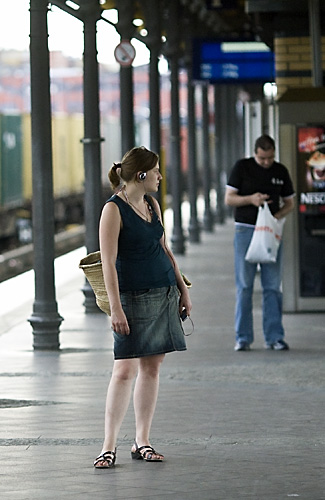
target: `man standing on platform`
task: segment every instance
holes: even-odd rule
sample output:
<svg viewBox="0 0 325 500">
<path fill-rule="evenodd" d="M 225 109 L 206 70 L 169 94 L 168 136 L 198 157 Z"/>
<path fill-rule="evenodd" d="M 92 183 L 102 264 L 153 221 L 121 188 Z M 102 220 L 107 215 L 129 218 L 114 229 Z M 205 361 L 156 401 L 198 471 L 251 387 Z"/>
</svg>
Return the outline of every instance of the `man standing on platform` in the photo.
<svg viewBox="0 0 325 500">
<path fill-rule="evenodd" d="M 284 217 L 294 209 L 294 190 L 288 170 L 284 165 L 275 161 L 275 144 L 273 139 L 267 135 L 263 135 L 256 140 L 254 157 L 239 160 L 231 171 L 226 188 L 225 203 L 230 206 L 234 207 L 235 225 L 234 250 L 236 290 L 235 326 L 236 338 L 235 351 L 248 351 L 254 340 L 253 323 L 253 288 L 257 268 L 257 264 L 246 261 L 245 256 L 253 234 L 259 208 L 266 200 L 272 213 L 277 220 Z M 263 292 L 262 310 L 263 314 L 263 329 L 266 349 L 283 350 L 288 350 L 289 346 L 284 340 L 284 329 L 282 323 L 282 294 L 281 290 L 282 270 L 282 242 L 275 263 L 261 263 L 261 281 Z"/>
</svg>

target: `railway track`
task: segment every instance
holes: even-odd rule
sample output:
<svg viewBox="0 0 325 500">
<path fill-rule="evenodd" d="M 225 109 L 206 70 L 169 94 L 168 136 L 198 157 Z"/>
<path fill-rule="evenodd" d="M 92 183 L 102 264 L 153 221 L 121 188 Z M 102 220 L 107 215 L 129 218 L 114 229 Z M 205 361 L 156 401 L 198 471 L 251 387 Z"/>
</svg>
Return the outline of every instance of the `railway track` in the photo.
<svg viewBox="0 0 325 500">
<path fill-rule="evenodd" d="M 16 276 L 33 268 L 33 244 L 27 244 L 16 249 L 5 252 L 0 255 L 0 283 Z M 84 245 L 85 228 L 84 224 L 83 225 L 75 226 L 68 230 L 59 233 L 55 235 L 55 257 L 58 257 Z"/>
</svg>

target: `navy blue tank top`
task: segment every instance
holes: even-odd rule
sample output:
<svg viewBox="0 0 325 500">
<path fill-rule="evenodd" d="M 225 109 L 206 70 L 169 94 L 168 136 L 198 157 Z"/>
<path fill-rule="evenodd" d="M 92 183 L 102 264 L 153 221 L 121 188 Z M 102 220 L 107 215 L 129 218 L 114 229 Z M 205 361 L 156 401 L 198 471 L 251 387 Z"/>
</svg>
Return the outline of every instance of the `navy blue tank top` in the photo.
<svg viewBox="0 0 325 500">
<path fill-rule="evenodd" d="M 160 240 L 163 234 L 163 227 L 148 197 L 145 198 L 152 208 L 152 219 L 150 223 L 143 219 L 124 201 L 118 195 L 113 195 L 107 202 L 114 202 L 118 207 L 121 215 L 122 225 L 119 236 L 118 245 L 118 253 L 116 263 L 116 267 L 118 275 L 119 286 L 120 292 L 142 290 L 176 285 L 176 279 L 174 270 L 171 262 L 161 245 Z"/>
</svg>

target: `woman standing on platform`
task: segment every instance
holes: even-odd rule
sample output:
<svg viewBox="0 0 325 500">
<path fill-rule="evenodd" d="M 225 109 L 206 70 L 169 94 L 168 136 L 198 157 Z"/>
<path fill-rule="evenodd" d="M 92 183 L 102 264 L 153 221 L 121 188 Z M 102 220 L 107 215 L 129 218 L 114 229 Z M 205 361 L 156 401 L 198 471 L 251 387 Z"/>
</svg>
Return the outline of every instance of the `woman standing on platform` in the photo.
<svg viewBox="0 0 325 500">
<path fill-rule="evenodd" d="M 109 172 L 109 179 L 113 188 L 117 191 L 104 206 L 100 222 L 100 246 L 104 277 L 111 308 L 111 319 L 114 338 L 114 366 L 107 394 L 105 420 L 105 437 L 101 453 L 94 461 L 95 468 L 110 468 L 115 464 L 117 436 L 128 407 L 131 396 L 133 381 L 136 377 L 133 396 L 136 429 L 135 440 L 131 450 L 131 458 L 149 461 L 163 461 L 164 456 L 154 450 L 150 443 L 149 436 L 157 400 L 159 383 L 159 370 L 166 352 L 187 350 L 179 314 L 184 310 L 189 316 L 192 306 L 188 290 L 183 280 L 173 255 L 167 245 L 161 219 L 161 212 L 158 202 L 146 193 L 157 192 L 162 177 L 159 168 L 159 159 L 157 155 L 143 147 L 136 147 L 126 153 L 121 162 L 113 165 Z"/>
</svg>

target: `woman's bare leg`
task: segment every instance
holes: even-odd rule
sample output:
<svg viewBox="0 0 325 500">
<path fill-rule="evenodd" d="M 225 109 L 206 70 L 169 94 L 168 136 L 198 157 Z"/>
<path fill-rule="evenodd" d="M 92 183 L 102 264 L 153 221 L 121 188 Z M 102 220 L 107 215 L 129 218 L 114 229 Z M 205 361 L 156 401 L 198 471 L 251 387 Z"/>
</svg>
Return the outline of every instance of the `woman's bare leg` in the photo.
<svg viewBox="0 0 325 500">
<path fill-rule="evenodd" d="M 139 364 L 139 359 L 124 359 L 122 360 L 115 360 L 114 363 L 113 370 L 107 393 L 105 417 L 105 436 L 102 451 L 101 453 L 108 451 L 114 451 L 116 446 L 117 436 L 129 405 L 131 394 L 133 381 L 136 375 Z M 101 463 L 98 465 L 107 465 L 102 463 Z"/>
<path fill-rule="evenodd" d="M 159 386 L 159 373 L 160 367 L 165 355 L 160 355 L 148 356 L 139 359 L 139 370 L 134 389 L 134 407 L 136 423 L 136 442 L 139 447 L 146 445 L 150 445 L 149 435 L 157 401 Z"/>
</svg>

